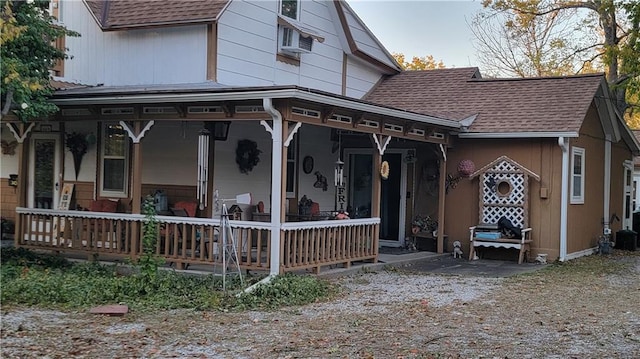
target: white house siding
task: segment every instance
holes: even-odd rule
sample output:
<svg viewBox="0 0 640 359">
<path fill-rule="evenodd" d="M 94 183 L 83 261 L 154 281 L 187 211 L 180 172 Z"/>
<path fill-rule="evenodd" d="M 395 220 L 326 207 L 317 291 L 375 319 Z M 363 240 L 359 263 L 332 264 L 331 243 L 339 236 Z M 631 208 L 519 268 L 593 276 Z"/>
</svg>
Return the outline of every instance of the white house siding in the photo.
<svg viewBox="0 0 640 359">
<path fill-rule="evenodd" d="M 67 38 L 66 45 L 69 49 L 68 54 L 74 58 L 65 61 L 64 80 L 94 85 L 101 84 L 108 86 L 152 84 L 195 83 L 206 81 L 206 25 L 183 26 L 157 29 L 102 32 L 82 1 L 66 1 L 61 8 L 64 25 L 69 29 L 79 32 L 81 37 Z"/>
<path fill-rule="evenodd" d="M 357 98 L 362 98 L 377 82 L 381 77 L 379 72 L 370 67 L 362 66 L 361 61 L 350 56 L 347 61 L 347 62 L 346 96 Z"/>
<path fill-rule="evenodd" d="M 300 146 L 298 159 L 299 187 L 299 198 L 305 195 L 315 202 L 319 203 L 321 211 L 329 211 L 334 210 L 335 195 L 334 176 L 335 163 L 338 158 L 338 152 L 331 153 L 332 143 L 330 139 L 331 128 L 321 127 L 303 124 L 297 135 L 298 137 Z M 313 186 L 317 179 L 315 174 L 316 170 L 326 177 L 328 185 L 327 191 Z M 313 171 L 309 174 L 305 174 L 302 168 L 302 162 L 305 156 L 311 156 L 314 161 L 314 166 Z"/>
<path fill-rule="evenodd" d="M 232 1 L 218 21 L 218 33 L 217 80 L 221 83 L 236 86 L 262 86 L 274 84 L 274 69 L 277 33 L 277 19 L 276 14 L 277 2 L 271 1 L 257 1 L 253 2 L 239 1 Z"/>
<path fill-rule="evenodd" d="M 300 20 L 315 30 L 323 36 L 325 40 L 321 43 L 314 41 L 313 48 L 313 52 L 309 54 L 301 54 L 300 75 L 300 86 L 313 88 L 340 94 L 342 90 L 342 65 L 343 49 L 336 32 L 336 28 L 329 12 L 328 6 L 334 6 L 330 1 L 301 1 L 301 15 Z"/>
<path fill-rule="evenodd" d="M 330 1 L 301 1 L 300 21 L 323 36 L 325 40 L 321 43 L 314 41 L 312 53 L 300 55 L 300 67 L 276 61 L 278 28 L 277 23 L 278 1 L 233 1 L 221 16 L 218 26 L 218 64 L 217 81 L 226 85 L 241 86 L 295 85 L 317 89 L 334 93 L 341 93 L 342 79 L 342 60 L 343 50 L 334 25 L 328 6 L 334 6 Z"/>
<path fill-rule="evenodd" d="M 142 146 L 142 183 L 186 185 L 191 185 L 195 186 L 197 177 L 197 164 L 198 134 L 202 127 L 200 122 L 164 121 L 157 121 L 145 135 L 141 142 Z"/>
<path fill-rule="evenodd" d="M 219 192 L 221 198 L 234 198 L 238 194 L 250 192 L 252 196 L 252 201 L 254 205 L 261 201 L 265 204 L 265 211 L 270 213 L 271 167 L 271 152 L 272 145 L 271 136 L 258 121 L 245 121 L 232 123 L 227 141 L 217 141 L 215 145 L 214 186 Z M 258 149 L 262 151 L 259 162 L 251 171 L 246 174 L 241 173 L 235 159 L 238 140 L 248 139 L 256 142 Z M 247 214 L 247 206 L 240 206 Z"/>
</svg>

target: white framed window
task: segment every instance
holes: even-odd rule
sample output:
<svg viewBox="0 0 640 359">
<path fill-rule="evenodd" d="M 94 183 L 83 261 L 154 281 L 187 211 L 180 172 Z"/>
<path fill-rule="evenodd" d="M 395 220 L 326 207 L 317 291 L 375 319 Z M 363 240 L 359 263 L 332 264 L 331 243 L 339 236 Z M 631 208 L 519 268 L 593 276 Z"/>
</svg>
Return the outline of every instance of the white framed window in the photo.
<svg viewBox="0 0 640 359">
<path fill-rule="evenodd" d="M 129 138 L 126 132 L 122 126 L 116 123 L 104 123 L 102 129 L 103 131 L 100 161 L 100 196 L 105 197 L 127 197 L 128 193 L 129 149 Z"/>
<path fill-rule="evenodd" d="M 297 169 L 298 145 L 298 136 L 294 136 L 296 137 L 292 140 L 287 148 L 287 160 L 286 164 L 287 168 L 286 177 L 286 194 L 287 198 L 295 198 L 296 188 Z"/>
<path fill-rule="evenodd" d="M 585 149 L 578 147 L 572 147 L 571 174 L 571 186 L 570 190 L 571 195 L 570 204 L 584 204 L 585 182 Z"/>
<path fill-rule="evenodd" d="M 295 20 L 298 20 L 299 16 L 300 5 L 300 1 L 298 0 L 281 0 L 280 5 L 280 14 Z"/>
</svg>

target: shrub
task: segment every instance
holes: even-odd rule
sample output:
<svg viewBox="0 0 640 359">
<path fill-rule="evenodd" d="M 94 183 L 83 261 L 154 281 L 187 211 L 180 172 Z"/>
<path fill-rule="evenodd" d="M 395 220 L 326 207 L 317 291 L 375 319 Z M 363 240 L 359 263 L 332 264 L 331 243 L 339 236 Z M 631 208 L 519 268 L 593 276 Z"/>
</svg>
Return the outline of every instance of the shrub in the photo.
<svg viewBox="0 0 640 359">
<path fill-rule="evenodd" d="M 123 275 L 119 274 L 118 265 L 103 265 L 97 262 L 89 262 L 72 264 L 63 258 L 53 255 L 36 253 L 25 249 L 3 248 L 0 270 L 2 291 L 0 295 L 2 304 L 19 304 L 80 309 L 103 304 L 126 303 L 131 310 L 142 311 L 188 308 L 203 310 L 239 310 L 257 308 L 272 308 L 310 303 L 328 296 L 331 292 L 331 286 L 326 282 L 310 276 L 285 275 L 276 278 L 268 285 L 260 285 L 253 293 L 243 293 L 237 297 L 232 294 L 242 289 L 239 279 L 235 277 L 227 279 L 227 295 L 222 291 L 222 278 L 218 276 L 189 275 L 168 271 L 159 271 L 152 277 L 137 274 Z M 247 284 L 256 283 L 261 277 L 247 277 Z"/>
</svg>

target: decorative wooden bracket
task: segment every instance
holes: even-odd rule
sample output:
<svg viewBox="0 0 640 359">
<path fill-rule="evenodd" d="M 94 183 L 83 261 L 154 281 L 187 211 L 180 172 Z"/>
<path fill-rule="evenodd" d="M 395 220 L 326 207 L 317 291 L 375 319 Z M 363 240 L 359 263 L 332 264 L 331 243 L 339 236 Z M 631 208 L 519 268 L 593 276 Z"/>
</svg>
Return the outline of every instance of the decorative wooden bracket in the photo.
<svg viewBox="0 0 640 359">
<path fill-rule="evenodd" d="M 125 121 L 121 121 L 119 122 L 122 127 L 126 130 L 133 143 L 139 143 L 140 141 L 144 136 L 147 131 L 153 126 L 154 122 L 154 120 L 150 120 L 144 127 L 140 132 L 139 134 L 134 134 L 134 132 Z"/>
<path fill-rule="evenodd" d="M 365 118 L 365 117 L 364 113 L 359 113 L 358 115 L 354 117 L 353 126 L 353 128 L 357 128 L 358 126 L 359 125 L 364 122 Z"/>
<path fill-rule="evenodd" d="M 447 159 L 447 156 L 446 151 L 443 145 L 444 144 L 440 144 L 439 146 L 441 153 L 443 157 L 443 159 L 446 163 Z"/>
<path fill-rule="evenodd" d="M 326 108 L 321 111 L 321 119 L 322 123 L 327 123 L 329 118 L 333 116 L 335 111 L 335 108 L 331 107 L 330 108 Z"/>
<path fill-rule="evenodd" d="M 415 123 L 413 123 L 405 122 L 403 126 L 404 131 L 403 132 L 404 135 L 406 136 L 411 131 L 415 128 Z"/>
<path fill-rule="evenodd" d="M 177 105 L 175 106 L 174 106 L 177 112 L 179 117 L 182 118 L 186 118 L 187 113 L 186 109 L 184 105 Z"/>
<path fill-rule="evenodd" d="M 269 125 L 267 121 L 263 120 L 261 120 L 260 123 L 266 130 L 268 132 L 273 136 L 273 128 Z"/>
<path fill-rule="evenodd" d="M 299 121 L 293 128 L 289 128 L 288 134 L 287 138 L 284 143 L 284 147 L 288 147 L 295 134 L 301 126 L 303 124 Z M 273 136 L 273 129 L 265 120 L 261 120 L 260 123 L 266 130 L 268 132 Z"/>
<path fill-rule="evenodd" d="M 373 139 L 377 146 L 378 151 L 381 156 L 384 155 L 385 150 L 391 139 L 391 136 L 387 136 L 376 134 L 372 134 Z M 377 137 L 379 136 L 380 138 Z"/>
<path fill-rule="evenodd" d="M 221 107 L 225 114 L 225 117 L 229 118 L 233 117 L 234 113 L 234 107 L 228 102 L 224 102 Z"/>
<path fill-rule="evenodd" d="M 444 147 L 441 142 L 440 147 L 440 153 L 442 153 L 442 158 L 446 163 L 447 161 L 447 152 L 444 148 Z"/>
<path fill-rule="evenodd" d="M 13 123 L 6 123 L 7 126 L 12 133 L 13 133 L 14 137 L 19 144 L 23 143 L 26 138 L 28 134 L 33 128 L 36 124 L 32 121 L 26 129 L 25 129 L 23 123 L 19 126 Z"/>
<path fill-rule="evenodd" d="M 301 126 L 302 124 L 301 122 L 297 122 L 295 126 L 293 128 L 289 128 L 288 135 L 286 140 L 284 143 L 284 147 L 288 147 L 294 136 L 297 132 Z"/>
</svg>

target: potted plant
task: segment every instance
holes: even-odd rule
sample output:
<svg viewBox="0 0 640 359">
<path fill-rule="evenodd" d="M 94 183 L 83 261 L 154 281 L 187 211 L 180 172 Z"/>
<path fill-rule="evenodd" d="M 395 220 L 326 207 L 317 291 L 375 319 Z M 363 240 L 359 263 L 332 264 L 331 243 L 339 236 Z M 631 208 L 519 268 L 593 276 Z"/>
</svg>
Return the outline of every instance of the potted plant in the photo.
<svg viewBox="0 0 640 359">
<path fill-rule="evenodd" d="M 422 217 L 418 215 L 412 222 L 412 234 L 416 234 L 420 232 L 426 232 L 431 233 L 435 237 L 437 236 L 438 222 L 432 219 L 429 215 Z"/>
</svg>

